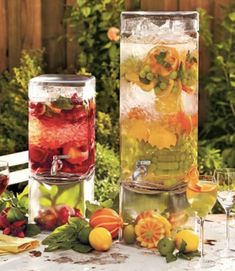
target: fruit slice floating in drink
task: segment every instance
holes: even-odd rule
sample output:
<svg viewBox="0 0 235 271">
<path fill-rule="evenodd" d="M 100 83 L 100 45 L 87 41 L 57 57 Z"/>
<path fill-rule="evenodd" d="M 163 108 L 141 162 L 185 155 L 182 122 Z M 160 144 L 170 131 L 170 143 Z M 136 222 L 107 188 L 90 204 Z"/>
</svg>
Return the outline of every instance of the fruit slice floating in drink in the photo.
<svg viewBox="0 0 235 271">
<path fill-rule="evenodd" d="M 81 175 L 86 174 L 94 167 L 94 154 L 95 150 L 94 135 L 94 129 L 95 107 L 93 99 L 83 101 L 77 97 L 75 92 L 70 99 L 61 96 L 56 100 L 52 102 L 37 102 L 39 103 L 30 102 L 29 107 L 29 156 L 31 165 L 31 169 L 35 174 L 40 173 L 49 174 L 52 164 L 53 156 L 65 155 L 66 159 L 63 160 L 62 172 Z"/>
</svg>

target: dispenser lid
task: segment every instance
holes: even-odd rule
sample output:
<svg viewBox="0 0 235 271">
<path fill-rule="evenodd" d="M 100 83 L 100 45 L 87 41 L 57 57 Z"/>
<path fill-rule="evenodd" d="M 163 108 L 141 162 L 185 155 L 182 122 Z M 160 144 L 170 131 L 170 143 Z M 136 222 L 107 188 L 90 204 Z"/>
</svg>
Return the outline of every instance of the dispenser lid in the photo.
<svg viewBox="0 0 235 271">
<path fill-rule="evenodd" d="M 30 100 L 41 102 L 39 101 L 51 101 L 55 100 L 60 96 L 67 97 L 71 97 L 75 92 L 80 97 L 84 99 L 88 99 L 95 96 L 95 77 L 91 76 L 64 74 L 45 74 L 32 78 L 29 82 L 29 90 L 28 95 Z"/>
<path fill-rule="evenodd" d="M 91 80 L 95 80 L 95 78 L 96 77 L 92 76 L 65 74 L 46 74 L 42 75 L 32 78 L 29 83 L 29 87 L 31 84 L 44 85 L 49 85 L 54 86 L 58 85 L 81 86 L 85 86 Z"/>
</svg>

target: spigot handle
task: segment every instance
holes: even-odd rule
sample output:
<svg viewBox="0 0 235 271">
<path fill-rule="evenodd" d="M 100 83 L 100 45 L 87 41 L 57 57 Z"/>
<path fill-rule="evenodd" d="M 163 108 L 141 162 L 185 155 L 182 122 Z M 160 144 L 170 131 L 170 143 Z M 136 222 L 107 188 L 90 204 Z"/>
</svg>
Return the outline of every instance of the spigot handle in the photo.
<svg viewBox="0 0 235 271">
<path fill-rule="evenodd" d="M 142 175 L 145 176 L 147 175 L 147 170 L 148 172 L 147 168 L 151 163 L 151 161 L 149 160 L 140 160 L 138 161 L 137 161 L 135 169 L 132 175 L 132 179 L 133 181 L 137 181 L 138 177 Z"/>
<path fill-rule="evenodd" d="M 60 171 L 62 169 L 63 165 L 63 163 L 61 159 L 67 159 L 71 156 L 65 155 L 54 155 L 53 158 L 52 165 L 51 163 L 51 168 L 50 172 L 52 176 L 56 176 L 59 170 Z"/>
</svg>

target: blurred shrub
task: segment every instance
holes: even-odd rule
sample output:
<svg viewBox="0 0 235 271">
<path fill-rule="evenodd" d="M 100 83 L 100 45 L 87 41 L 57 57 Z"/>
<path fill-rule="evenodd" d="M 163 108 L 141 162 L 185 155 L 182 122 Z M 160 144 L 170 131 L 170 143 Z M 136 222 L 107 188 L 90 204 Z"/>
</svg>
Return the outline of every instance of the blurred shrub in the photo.
<svg viewBox="0 0 235 271">
<path fill-rule="evenodd" d="M 107 147 L 97 143 L 96 148 L 96 165 L 95 188 L 95 199 L 102 202 L 109 199 L 114 199 L 119 191 L 118 178 L 119 180 L 119 159 L 117 155 L 115 152 Z"/>
<path fill-rule="evenodd" d="M 118 148 L 117 147 L 119 144 L 119 122 L 117 122 L 114 124 L 113 125 L 109 114 L 100 111 L 99 110 L 97 114 L 96 127 L 96 140 L 100 143 L 109 147 L 110 147 L 117 152 L 118 152 Z"/>
<path fill-rule="evenodd" d="M 28 88 L 28 83 L 31 78 L 38 75 L 42 73 L 43 61 L 43 50 L 33 50 L 26 52 L 25 50 L 22 54 L 19 67 L 13 69 L 12 73 L 7 72 L 7 71 L 0 75 L 0 99 L 1 103 L 0 112 L 0 155 L 28 149 L 27 148 L 27 132 L 28 108 L 27 104 L 28 98 L 27 92 Z"/>
<path fill-rule="evenodd" d="M 119 37 L 117 33 L 115 40 L 110 40 L 107 34 L 108 30 L 112 27 L 119 28 L 120 22 L 120 13 L 123 8 L 124 10 L 124 0 L 103 0 L 99 1 L 93 0 L 77 0 L 75 5 L 68 7 L 66 14 L 66 21 L 70 27 L 72 27 L 77 30 L 77 35 L 76 40 L 79 44 L 78 67 L 79 70 L 91 72 L 97 78 L 97 107 L 103 112 L 109 114 L 112 125 L 114 127 L 118 121 L 119 113 L 119 65 Z M 115 149 L 117 149 L 118 140 L 113 137 L 106 137 L 107 141 L 106 144 L 112 146 L 116 145 Z M 102 141 L 104 134 L 99 135 L 100 129 L 98 127 L 98 136 Z M 107 118 L 102 118 L 104 115 L 99 115 L 104 121 L 105 126 L 107 123 Z M 114 135 L 118 137 L 118 134 Z"/>
<path fill-rule="evenodd" d="M 216 167 L 220 167 L 224 164 L 229 167 L 235 167 L 235 11 L 235 4 L 233 4 L 227 8 L 224 19 L 217 26 L 221 39 L 217 43 L 213 43 L 211 35 L 208 28 L 209 22 L 211 18 L 207 16 L 206 12 L 200 9 L 201 19 L 201 24 L 200 33 L 211 53 L 211 67 L 209 73 L 209 75 L 204 78 L 202 91 L 207 91 L 209 96 L 210 106 L 207 121 L 203 126 L 200 132 L 199 137 L 200 141 L 204 140 L 200 146 L 199 153 L 200 167 L 205 171 L 211 172 Z"/>
</svg>

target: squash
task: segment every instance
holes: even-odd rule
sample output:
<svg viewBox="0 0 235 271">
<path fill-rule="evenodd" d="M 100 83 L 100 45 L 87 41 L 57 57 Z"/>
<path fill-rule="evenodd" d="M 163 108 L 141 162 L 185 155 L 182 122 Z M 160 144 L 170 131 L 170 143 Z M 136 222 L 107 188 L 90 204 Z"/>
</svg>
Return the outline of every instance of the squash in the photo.
<svg viewBox="0 0 235 271">
<path fill-rule="evenodd" d="M 96 211 L 91 215 L 89 224 L 92 228 L 101 227 L 107 229 L 111 234 L 113 238 L 117 237 L 119 230 L 122 228 L 123 222 L 122 218 L 113 210 L 109 208 L 103 208 Z"/>
</svg>

